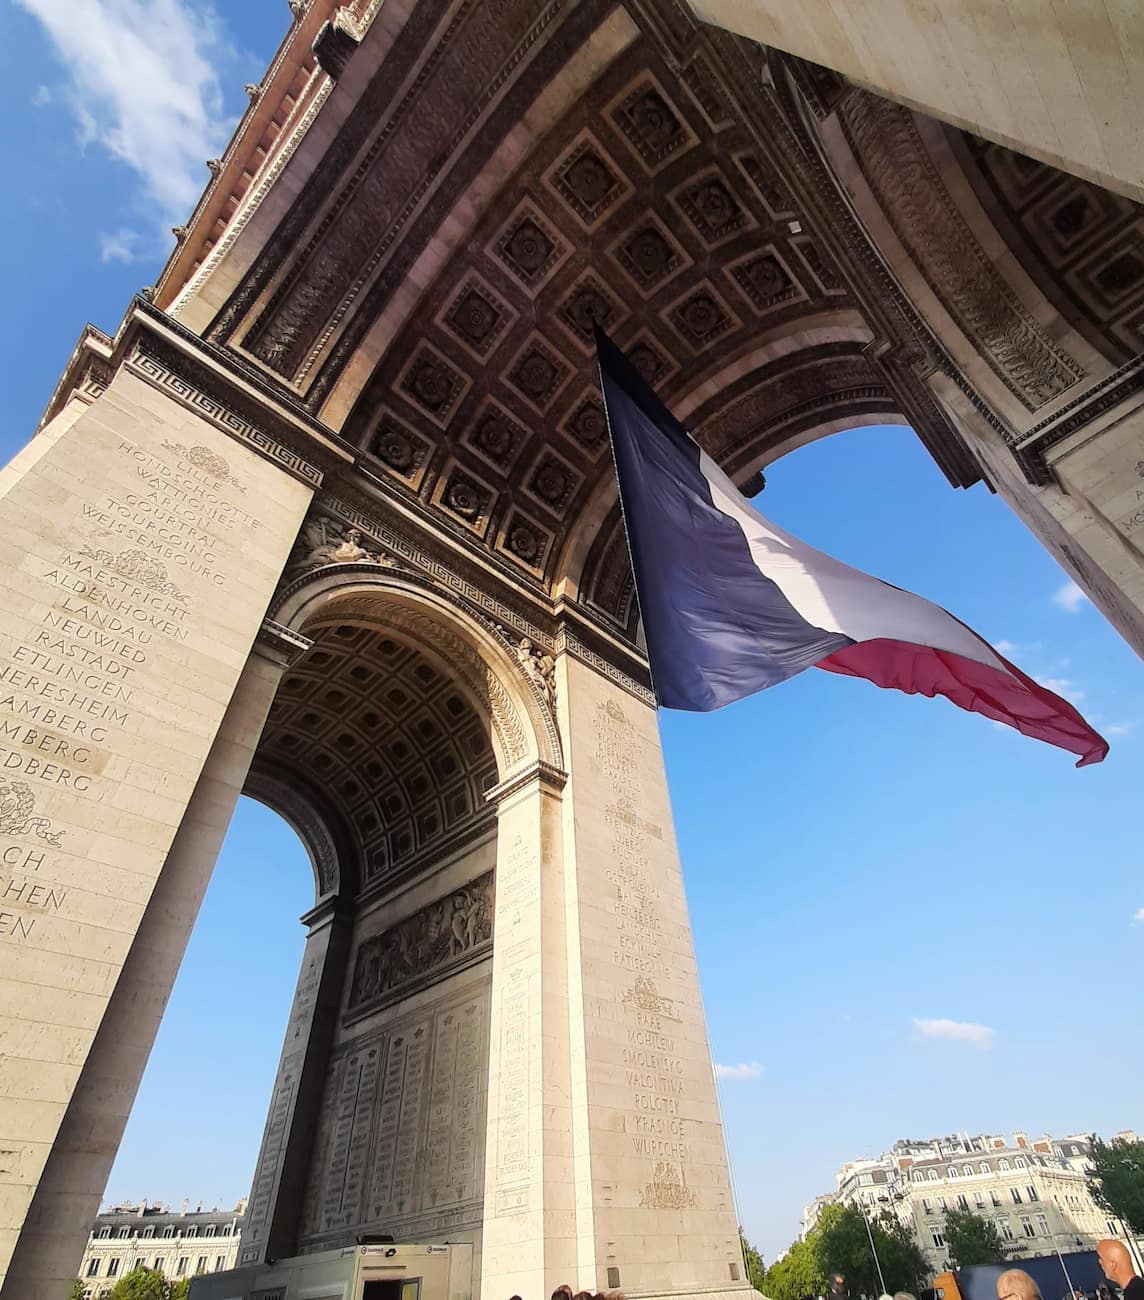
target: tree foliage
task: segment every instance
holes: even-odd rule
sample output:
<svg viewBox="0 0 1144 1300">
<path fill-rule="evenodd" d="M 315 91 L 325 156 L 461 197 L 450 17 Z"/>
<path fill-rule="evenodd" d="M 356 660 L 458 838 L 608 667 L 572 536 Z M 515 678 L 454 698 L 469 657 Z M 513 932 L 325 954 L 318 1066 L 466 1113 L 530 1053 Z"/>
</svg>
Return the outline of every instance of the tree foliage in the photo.
<svg viewBox="0 0 1144 1300">
<path fill-rule="evenodd" d="M 801 1300 L 805 1296 L 822 1294 L 825 1290 L 825 1281 L 817 1260 L 814 1243 L 815 1232 L 811 1232 L 806 1241 L 796 1241 L 778 1261 L 766 1270 L 758 1287 L 771 1300 Z"/>
<path fill-rule="evenodd" d="M 910 1230 L 889 1210 L 884 1209 L 869 1218 L 870 1230 L 869 1235 L 862 1213 L 854 1206 L 833 1204 L 825 1207 L 813 1236 L 815 1254 L 820 1274 L 825 1277 L 837 1272 L 844 1276 L 851 1294 L 879 1295 L 883 1290 L 870 1245 L 872 1235 L 887 1292 L 917 1292 L 928 1278 L 930 1270 L 924 1255 Z"/>
<path fill-rule="evenodd" d="M 1115 1139 L 1107 1143 L 1093 1136 L 1091 1158 L 1094 1167 L 1088 1174 L 1089 1188 L 1095 1200 L 1112 1215 L 1123 1220 L 1137 1234 L 1144 1233 L 1144 1140 Z"/>
<path fill-rule="evenodd" d="M 763 1259 L 760 1252 L 751 1244 L 740 1226 L 739 1233 L 747 1271 L 747 1279 L 755 1290 L 763 1291 L 763 1279 L 766 1271 Z"/>
<path fill-rule="evenodd" d="M 946 1212 L 944 1232 L 949 1257 L 956 1267 L 961 1268 L 977 1265 L 1004 1263 L 1007 1257 L 1002 1239 L 995 1223 L 991 1220 L 968 1209 L 955 1209 Z"/>
<path fill-rule="evenodd" d="M 109 1294 L 108 1300 L 186 1300 L 189 1290 L 189 1278 L 175 1283 L 168 1281 L 160 1271 L 137 1265 L 132 1271 L 119 1280 Z"/>
<path fill-rule="evenodd" d="M 78 1279 L 73 1282 L 72 1290 L 70 1294 L 69 1300 L 84 1300 L 85 1285 L 82 1280 Z"/>
</svg>

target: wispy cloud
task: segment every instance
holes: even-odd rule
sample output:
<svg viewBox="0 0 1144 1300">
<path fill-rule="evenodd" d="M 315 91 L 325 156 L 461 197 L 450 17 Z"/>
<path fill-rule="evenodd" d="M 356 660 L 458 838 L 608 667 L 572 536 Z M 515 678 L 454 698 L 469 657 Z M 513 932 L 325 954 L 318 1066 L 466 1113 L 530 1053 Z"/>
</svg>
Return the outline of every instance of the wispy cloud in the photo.
<svg viewBox="0 0 1144 1300">
<path fill-rule="evenodd" d="M 1133 723 L 1125 723 L 1106 724 L 1102 729 L 1105 737 L 1124 737 L 1130 735 L 1133 729 Z"/>
<path fill-rule="evenodd" d="M 995 1039 L 995 1030 L 986 1026 L 970 1022 L 961 1022 L 943 1018 L 935 1019 L 913 1018 L 913 1024 L 916 1031 L 924 1037 L 963 1043 L 982 1049 L 990 1047 Z"/>
<path fill-rule="evenodd" d="M 216 65 L 228 56 L 222 25 L 207 0 L 14 0 L 41 23 L 67 76 L 63 87 L 42 87 L 34 96 L 35 104 L 64 104 L 73 117 L 80 147 L 97 146 L 134 171 L 140 182 L 140 200 L 167 226 L 186 220 L 206 181 L 205 160 L 220 153 L 229 135 Z"/>
<path fill-rule="evenodd" d="M 1078 686 L 1069 679 L 1057 677 L 1036 677 L 1042 686 L 1078 706 L 1084 698 L 1086 693 L 1084 689 Z"/>
<path fill-rule="evenodd" d="M 1060 587 L 1052 596 L 1053 603 L 1066 612 L 1072 614 L 1076 614 L 1088 598 L 1075 582 L 1070 580 Z"/>
<path fill-rule="evenodd" d="M 1144 906 L 1135 913 L 1134 918 L 1133 917 L 1134 922 L 1144 923 Z"/>
<path fill-rule="evenodd" d="M 101 262 L 108 263 L 118 261 L 127 264 L 140 260 L 146 256 L 146 252 L 141 249 L 142 237 L 138 232 L 122 226 L 118 231 L 111 233 L 100 233 L 99 238 Z"/>
<path fill-rule="evenodd" d="M 763 1066 L 757 1062 L 735 1064 L 715 1064 L 716 1078 L 730 1080 L 753 1080 L 759 1078 L 763 1071 Z"/>
<path fill-rule="evenodd" d="M 1002 639 L 994 642 L 994 647 L 1001 655 L 1008 655 L 1014 653 L 1018 650 L 1018 645 L 1006 639 Z"/>
</svg>

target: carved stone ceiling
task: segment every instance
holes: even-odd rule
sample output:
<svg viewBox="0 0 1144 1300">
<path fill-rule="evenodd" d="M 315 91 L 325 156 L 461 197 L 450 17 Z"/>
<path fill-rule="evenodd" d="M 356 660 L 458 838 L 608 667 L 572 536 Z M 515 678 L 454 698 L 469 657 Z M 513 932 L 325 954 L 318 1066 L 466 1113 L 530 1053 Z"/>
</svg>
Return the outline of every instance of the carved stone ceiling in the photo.
<svg viewBox="0 0 1144 1300">
<path fill-rule="evenodd" d="M 763 69 L 746 43 L 696 27 L 683 8 L 666 1 L 629 7 L 642 30 L 484 200 L 473 233 L 445 248 L 438 271 L 375 358 L 341 434 L 359 445 L 397 491 L 416 495 L 453 528 L 490 548 L 542 585 L 554 581 L 565 543 L 610 468 L 592 349 L 592 323 L 602 323 L 669 404 L 729 367 L 730 377 L 688 417 L 730 473 L 739 473 L 769 445 L 828 421 L 899 411 L 884 370 L 866 357 L 862 315 L 842 273 L 783 178 L 779 154 L 750 126 L 725 67 L 759 83 Z M 420 1 L 325 162 L 209 332 L 288 384 L 318 413 L 379 318 L 389 319 L 409 268 L 473 185 L 492 152 L 610 10 L 603 2 L 532 4 L 493 0 L 477 5 Z M 613 518 L 603 529 L 611 560 L 592 560 L 617 593 L 595 603 L 627 623 L 626 567 Z M 456 142 L 483 111 L 488 116 L 480 141 L 461 151 Z M 419 221 L 409 214 L 433 181 L 435 208 Z M 416 68 L 413 90 L 394 108 L 393 89 Z M 368 120 L 374 143 L 353 134 Z M 427 57 L 429 33 L 443 31 Z"/>
<path fill-rule="evenodd" d="M 487 726 L 463 693 L 416 648 L 387 631 L 344 621 L 314 631 L 315 647 L 285 675 L 271 709 L 256 762 L 308 781 L 318 797 L 315 802 L 333 806 L 359 850 L 364 887 L 382 880 L 484 827 L 493 817 L 482 795 L 497 782 L 497 768 Z"/>
</svg>

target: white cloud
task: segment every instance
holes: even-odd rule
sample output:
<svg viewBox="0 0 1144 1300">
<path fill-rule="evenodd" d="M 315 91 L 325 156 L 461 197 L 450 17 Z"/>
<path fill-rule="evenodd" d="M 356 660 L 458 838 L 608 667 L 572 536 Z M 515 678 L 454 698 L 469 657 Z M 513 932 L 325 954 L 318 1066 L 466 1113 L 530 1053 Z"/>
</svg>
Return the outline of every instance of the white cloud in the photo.
<svg viewBox="0 0 1144 1300">
<path fill-rule="evenodd" d="M 1104 726 L 1103 731 L 1106 737 L 1124 737 L 1130 735 L 1133 729 L 1133 724 L 1129 723 L 1118 723 Z"/>
<path fill-rule="evenodd" d="M 1079 705 L 1085 696 L 1085 690 L 1075 685 L 1070 679 L 1054 677 L 1037 677 L 1041 685 L 1075 705 Z"/>
<path fill-rule="evenodd" d="M 913 1024 L 918 1033 L 925 1037 L 969 1044 L 979 1049 L 991 1047 L 995 1037 L 995 1029 L 971 1022 L 961 1022 L 948 1019 L 931 1019 L 913 1018 Z"/>
<path fill-rule="evenodd" d="M 1075 582 L 1070 580 L 1059 588 L 1052 596 L 1052 602 L 1069 614 L 1076 614 L 1081 606 L 1088 598 Z"/>
<path fill-rule="evenodd" d="M 142 184 L 142 198 L 166 226 L 186 221 L 206 181 L 205 160 L 221 153 L 229 134 L 216 64 L 227 55 L 221 24 L 206 0 L 14 0 L 42 23 L 68 76 L 67 84 L 58 91 L 36 91 L 35 103 L 63 102 L 74 116 L 81 148 L 95 143 L 136 172 Z"/>
<path fill-rule="evenodd" d="M 1134 916 L 1134 922 L 1139 922 L 1144 923 L 1144 906 L 1138 910 Z"/>
<path fill-rule="evenodd" d="M 48 106 L 55 102 L 55 98 L 51 89 L 45 85 L 39 85 L 33 93 L 31 101 L 33 107 L 40 108 Z"/>
<path fill-rule="evenodd" d="M 763 1071 L 763 1066 L 757 1062 L 730 1065 L 720 1064 L 715 1064 L 715 1074 L 718 1079 L 733 1080 L 753 1080 L 759 1078 Z"/>
<path fill-rule="evenodd" d="M 994 643 L 994 647 L 1000 654 L 1008 656 L 1018 650 L 1018 645 L 1006 639 L 1002 639 Z"/>
<path fill-rule="evenodd" d="M 146 256 L 145 252 L 140 249 L 141 236 L 138 232 L 122 226 L 120 229 L 112 233 L 100 233 L 99 238 L 101 261 L 105 263 L 117 261 L 129 264 Z"/>
</svg>

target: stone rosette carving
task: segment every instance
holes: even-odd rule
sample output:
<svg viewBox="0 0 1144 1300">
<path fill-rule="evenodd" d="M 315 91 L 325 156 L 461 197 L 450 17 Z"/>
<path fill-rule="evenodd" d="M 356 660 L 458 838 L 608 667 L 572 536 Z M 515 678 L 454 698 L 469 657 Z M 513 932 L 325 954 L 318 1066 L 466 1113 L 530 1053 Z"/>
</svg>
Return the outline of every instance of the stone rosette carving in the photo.
<svg viewBox="0 0 1144 1300">
<path fill-rule="evenodd" d="M 51 819 L 35 815 L 35 796 L 27 784 L 20 781 L 7 781 L 0 778 L 0 834 L 16 836 L 31 833 L 55 847 L 59 847 L 64 831 L 53 831 Z"/>
<path fill-rule="evenodd" d="M 165 441 L 163 445 L 165 449 L 179 456 L 197 469 L 222 483 L 228 483 L 245 494 L 245 486 L 232 475 L 229 462 L 222 456 L 204 445 L 196 445 L 189 448 L 180 443 Z"/>
<path fill-rule="evenodd" d="M 694 1207 L 697 1200 L 696 1193 L 683 1183 L 681 1172 L 671 1164 L 660 1162 L 656 1164 L 653 1180 L 642 1189 L 640 1202 L 642 1207 L 667 1210 L 680 1210 Z"/>
<path fill-rule="evenodd" d="M 91 559 L 113 571 L 116 575 L 186 605 L 189 597 L 173 582 L 169 580 L 167 566 L 142 550 L 132 549 L 116 554 L 106 549 L 94 549 L 84 546 L 80 552 L 85 558 Z"/>
<path fill-rule="evenodd" d="M 363 941 L 357 951 L 347 1010 L 352 1011 L 424 977 L 446 969 L 464 957 L 491 943 L 493 911 L 493 873 L 489 872 L 473 882 L 415 913 L 379 935 Z"/>
</svg>

